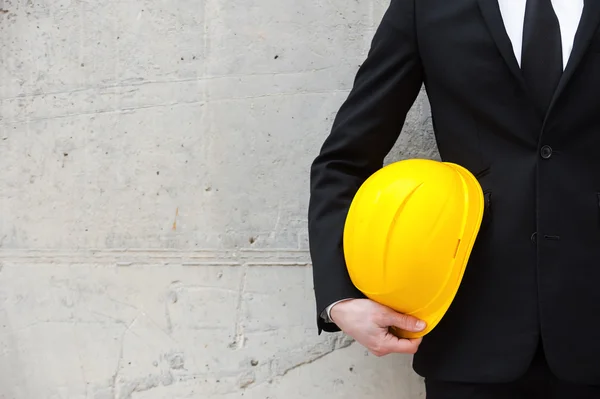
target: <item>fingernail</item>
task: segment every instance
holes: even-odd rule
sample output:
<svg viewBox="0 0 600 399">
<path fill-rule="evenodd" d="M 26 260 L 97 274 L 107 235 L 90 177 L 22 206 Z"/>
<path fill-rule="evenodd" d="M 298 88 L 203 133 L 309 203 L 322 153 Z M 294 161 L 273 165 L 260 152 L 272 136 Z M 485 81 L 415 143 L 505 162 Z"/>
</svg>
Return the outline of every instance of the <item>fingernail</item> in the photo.
<svg viewBox="0 0 600 399">
<path fill-rule="evenodd" d="M 419 321 L 421 320 L 417 321 L 416 326 L 416 327 L 419 331 L 424 329 L 426 327 L 426 323 L 423 321 Z"/>
</svg>

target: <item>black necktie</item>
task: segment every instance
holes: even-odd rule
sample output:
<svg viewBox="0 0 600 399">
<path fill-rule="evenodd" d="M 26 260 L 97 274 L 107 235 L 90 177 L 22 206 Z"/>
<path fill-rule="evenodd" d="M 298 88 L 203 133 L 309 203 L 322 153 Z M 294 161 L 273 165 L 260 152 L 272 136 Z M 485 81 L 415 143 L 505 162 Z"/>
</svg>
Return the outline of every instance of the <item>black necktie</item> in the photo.
<svg viewBox="0 0 600 399">
<path fill-rule="evenodd" d="M 524 78 L 531 90 L 534 99 L 542 112 L 546 112 L 562 74 L 563 70 L 562 47 L 560 25 L 550 0 L 527 0 L 524 25 L 521 67 Z"/>
</svg>

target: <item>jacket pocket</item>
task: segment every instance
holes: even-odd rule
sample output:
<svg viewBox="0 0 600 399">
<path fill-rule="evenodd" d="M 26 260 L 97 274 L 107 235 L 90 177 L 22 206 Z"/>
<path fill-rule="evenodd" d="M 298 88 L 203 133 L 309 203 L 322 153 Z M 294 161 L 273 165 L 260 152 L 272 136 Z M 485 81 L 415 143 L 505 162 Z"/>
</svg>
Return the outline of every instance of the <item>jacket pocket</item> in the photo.
<svg viewBox="0 0 600 399">
<path fill-rule="evenodd" d="M 476 173 L 474 175 L 477 180 L 480 180 L 489 174 L 491 170 L 491 166 L 490 168 L 489 166 L 484 169 L 483 169 Z"/>
</svg>

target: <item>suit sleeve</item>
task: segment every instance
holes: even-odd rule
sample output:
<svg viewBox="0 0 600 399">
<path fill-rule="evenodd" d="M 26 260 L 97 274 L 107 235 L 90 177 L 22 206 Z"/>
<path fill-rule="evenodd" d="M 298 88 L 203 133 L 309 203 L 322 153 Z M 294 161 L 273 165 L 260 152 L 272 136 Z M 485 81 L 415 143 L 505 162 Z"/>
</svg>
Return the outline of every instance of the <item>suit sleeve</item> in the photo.
<svg viewBox="0 0 600 399">
<path fill-rule="evenodd" d="M 364 298 L 363 294 L 353 285 L 347 271 L 342 248 L 343 229 L 349 206 L 360 185 L 372 174 L 382 167 L 385 158 L 397 140 L 408 112 L 414 103 L 422 85 L 423 75 L 416 41 L 414 0 L 392 0 L 375 33 L 367 56 L 355 77 L 352 89 L 336 115 L 332 128 L 310 170 L 310 196 L 308 216 L 309 243 L 313 269 L 313 280 L 316 299 L 318 331 L 340 331 L 336 324 L 324 322 L 320 315 L 331 304 L 344 298 Z"/>
</svg>

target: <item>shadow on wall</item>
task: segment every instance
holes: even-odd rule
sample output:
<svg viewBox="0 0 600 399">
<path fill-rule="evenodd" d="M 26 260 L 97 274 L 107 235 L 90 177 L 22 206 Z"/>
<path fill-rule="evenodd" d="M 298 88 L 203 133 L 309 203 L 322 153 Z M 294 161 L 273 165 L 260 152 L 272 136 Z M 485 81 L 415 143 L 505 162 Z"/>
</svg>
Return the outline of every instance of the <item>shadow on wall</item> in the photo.
<svg viewBox="0 0 600 399">
<path fill-rule="evenodd" d="M 386 163 L 390 163 L 398 160 L 414 158 L 436 159 L 440 159 L 431 121 L 431 111 L 425 90 L 423 88 L 407 116 L 399 138 L 394 147 L 386 159 Z"/>
</svg>

